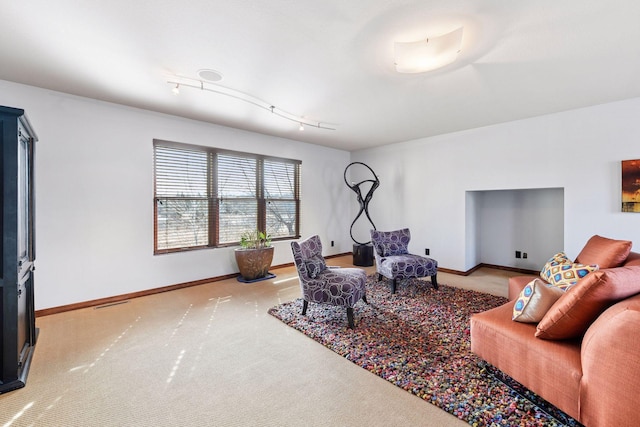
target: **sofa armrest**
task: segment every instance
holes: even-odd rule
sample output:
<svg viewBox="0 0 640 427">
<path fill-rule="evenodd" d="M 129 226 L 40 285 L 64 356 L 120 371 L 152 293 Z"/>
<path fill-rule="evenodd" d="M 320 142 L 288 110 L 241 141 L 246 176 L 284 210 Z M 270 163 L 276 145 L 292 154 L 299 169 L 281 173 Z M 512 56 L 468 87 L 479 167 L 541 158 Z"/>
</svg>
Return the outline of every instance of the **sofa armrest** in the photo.
<svg viewBox="0 0 640 427">
<path fill-rule="evenodd" d="M 581 421 L 584 425 L 605 426 L 640 425 L 640 412 L 638 412 L 638 396 L 640 392 L 640 295 L 636 295 L 613 305 L 598 317 L 586 332 L 582 344 L 581 355 L 583 374 L 581 382 L 581 395 L 580 399 Z"/>
</svg>

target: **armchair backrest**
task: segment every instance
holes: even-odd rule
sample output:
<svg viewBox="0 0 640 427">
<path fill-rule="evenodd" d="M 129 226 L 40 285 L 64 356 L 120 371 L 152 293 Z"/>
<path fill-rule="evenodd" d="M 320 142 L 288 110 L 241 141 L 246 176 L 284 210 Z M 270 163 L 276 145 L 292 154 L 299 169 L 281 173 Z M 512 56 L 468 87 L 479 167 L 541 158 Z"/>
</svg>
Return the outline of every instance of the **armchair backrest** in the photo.
<svg viewBox="0 0 640 427">
<path fill-rule="evenodd" d="M 380 259 L 388 256 L 406 254 L 408 253 L 408 245 L 411 238 L 410 231 L 407 227 L 399 230 L 389 231 L 370 230 L 372 244 L 374 247 L 374 254 L 377 262 L 379 263 Z"/>
<path fill-rule="evenodd" d="M 303 241 L 299 242 L 291 242 L 291 245 L 295 264 L 301 280 L 308 280 L 310 277 L 307 267 L 307 261 L 318 256 L 322 258 L 322 246 L 320 238 L 318 235 L 314 235 Z"/>
</svg>

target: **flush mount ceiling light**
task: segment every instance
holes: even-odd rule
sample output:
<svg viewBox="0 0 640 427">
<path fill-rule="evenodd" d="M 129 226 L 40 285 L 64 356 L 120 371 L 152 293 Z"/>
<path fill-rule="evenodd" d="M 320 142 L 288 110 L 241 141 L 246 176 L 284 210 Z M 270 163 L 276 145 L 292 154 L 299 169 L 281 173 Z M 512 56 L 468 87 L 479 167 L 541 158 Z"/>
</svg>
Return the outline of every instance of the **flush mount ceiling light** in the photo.
<svg viewBox="0 0 640 427">
<path fill-rule="evenodd" d="M 272 104 L 247 93 L 218 84 L 213 82 L 215 78 L 222 79 L 221 74 L 213 70 L 200 70 L 198 73 L 202 79 L 198 79 L 182 76 L 175 76 L 167 81 L 168 84 L 175 85 L 174 89 L 187 87 L 215 93 L 231 97 L 245 102 L 268 111 L 275 115 L 299 124 L 299 129 L 303 131 L 304 125 L 321 129 L 330 130 L 335 130 L 335 126 L 324 123 L 310 120 L 303 117 L 292 114 L 277 107 Z M 203 81 L 206 76 L 208 81 Z"/>
<path fill-rule="evenodd" d="M 455 60 L 460 50 L 463 32 L 463 26 L 449 33 L 435 37 L 430 37 L 424 40 L 406 43 L 397 41 L 394 45 L 396 71 L 402 73 L 417 73 L 429 71 L 442 67 L 451 63 Z"/>
</svg>

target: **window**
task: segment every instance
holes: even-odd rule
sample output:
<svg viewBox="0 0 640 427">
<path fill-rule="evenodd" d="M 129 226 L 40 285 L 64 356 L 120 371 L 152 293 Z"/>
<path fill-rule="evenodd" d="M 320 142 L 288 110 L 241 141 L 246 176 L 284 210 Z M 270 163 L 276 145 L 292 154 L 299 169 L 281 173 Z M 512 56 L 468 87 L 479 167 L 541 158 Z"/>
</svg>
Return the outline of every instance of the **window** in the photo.
<svg viewBox="0 0 640 427">
<path fill-rule="evenodd" d="M 275 240 L 299 237 L 300 177 L 301 161 L 292 160 L 170 142 L 154 140 L 154 254 L 190 249 L 225 246 L 238 244 L 244 231 L 257 229 L 264 230 Z"/>
</svg>

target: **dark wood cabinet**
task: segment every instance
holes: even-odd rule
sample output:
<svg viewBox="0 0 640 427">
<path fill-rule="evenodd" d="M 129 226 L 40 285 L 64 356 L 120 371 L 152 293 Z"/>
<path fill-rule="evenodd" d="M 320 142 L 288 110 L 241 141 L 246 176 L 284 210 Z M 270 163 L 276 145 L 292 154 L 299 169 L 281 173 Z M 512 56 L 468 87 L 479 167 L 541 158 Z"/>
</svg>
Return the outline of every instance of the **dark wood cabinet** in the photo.
<svg viewBox="0 0 640 427">
<path fill-rule="evenodd" d="M 35 347 L 38 332 L 35 326 L 34 293 L 34 271 L 35 249 L 34 149 L 37 138 L 25 114 L 25 110 L 0 106 L 0 188 L 0 228 L 2 232 L 0 267 L 0 393 L 10 391 L 24 386 Z"/>
</svg>

